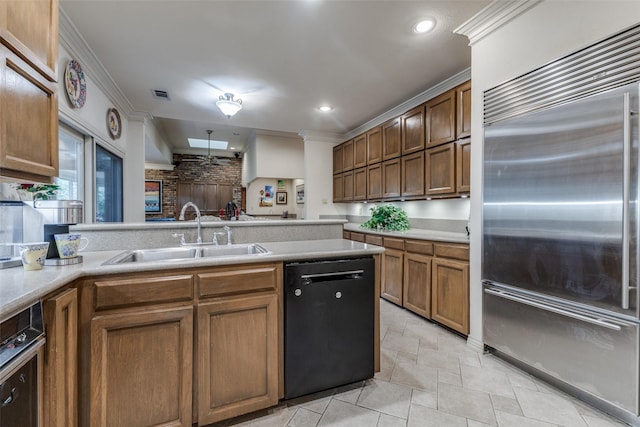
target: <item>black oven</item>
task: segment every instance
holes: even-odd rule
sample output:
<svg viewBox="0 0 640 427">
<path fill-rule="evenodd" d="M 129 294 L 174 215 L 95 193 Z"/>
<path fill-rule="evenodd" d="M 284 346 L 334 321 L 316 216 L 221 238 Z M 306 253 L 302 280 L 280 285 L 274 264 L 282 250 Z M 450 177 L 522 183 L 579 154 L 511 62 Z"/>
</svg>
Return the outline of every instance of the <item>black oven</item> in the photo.
<svg viewBox="0 0 640 427">
<path fill-rule="evenodd" d="M 39 427 L 42 422 L 43 381 L 42 381 L 44 333 L 41 302 L 39 302 L 0 323 L 0 427 Z"/>
</svg>

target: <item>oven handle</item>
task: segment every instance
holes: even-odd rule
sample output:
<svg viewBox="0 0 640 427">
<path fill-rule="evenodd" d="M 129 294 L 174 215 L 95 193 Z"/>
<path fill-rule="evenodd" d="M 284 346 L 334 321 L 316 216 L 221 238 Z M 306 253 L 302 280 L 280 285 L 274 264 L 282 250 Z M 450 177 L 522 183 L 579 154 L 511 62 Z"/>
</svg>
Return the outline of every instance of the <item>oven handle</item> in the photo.
<svg viewBox="0 0 640 427">
<path fill-rule="evenodd" d="M 9 364 L 4 366 L 0 371 L 0 383 L 4 382 L 8 377 L 34 357 L 35 357 L 39 350 L 45 343 L 45 337 L 41 336 L 34 341 L 24 352 L 20 354 L 13 360 Z M 41 360 L 40 363 L 44 363 Z"/>
</svg>

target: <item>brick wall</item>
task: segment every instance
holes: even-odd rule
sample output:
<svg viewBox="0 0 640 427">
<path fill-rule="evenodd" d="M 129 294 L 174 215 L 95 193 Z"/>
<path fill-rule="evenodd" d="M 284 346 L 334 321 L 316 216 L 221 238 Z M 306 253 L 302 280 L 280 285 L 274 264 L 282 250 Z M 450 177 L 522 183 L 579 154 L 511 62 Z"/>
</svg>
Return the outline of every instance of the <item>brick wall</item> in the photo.
<svg viewBox="0 0 640 427">
<path fill-rule="evenodd" d="M 175 217 L 177 197 L 177 182 L 186 181 L 232 184 L 233 188 L 233 202 L 240 207 L 241 199 L 241 187 L 242 159 L 224 158 L 229 164 L 212 165 L 201 162 L 201 157 L 179 154 L 173 154 L 173 161 L 175 167 L 172 171 L 152 169 L 145 169 L 145 180 L 162 180 L 162 214 L 146 214 L 146 218 L 160 218 Z"/>
</svg>

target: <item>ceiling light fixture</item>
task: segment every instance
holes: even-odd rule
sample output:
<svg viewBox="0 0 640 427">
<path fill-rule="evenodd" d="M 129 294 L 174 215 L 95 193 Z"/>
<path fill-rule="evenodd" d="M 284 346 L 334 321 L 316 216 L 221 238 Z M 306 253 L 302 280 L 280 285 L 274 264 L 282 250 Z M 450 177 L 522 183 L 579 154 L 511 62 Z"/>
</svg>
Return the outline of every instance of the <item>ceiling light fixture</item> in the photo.
<svg viewBox="0 0 640 427">
<path fill-rule="evenodd" d="M 333 110 L 333 107 L 328 105 L 323 105 L 319 107 L 318 106 L 318 110 L 322 112 L 329 112 Z"/>
<path fill-rule="evenodd" d="M 236 114 L 242 107 L 242 99 L 234 99 L 234 95 L 230 93 L 226 93 L 220 96 L 218 101 L 216 103 L 217 106 L 223 114 L 229 118 Z"/>
<path fill-rule="evenodd" d="M 414 25 L 413 28 L 413 32 L 417 34 L 422 34 L 427 33 L 433 30 L 435 27 L 436 22 L 434 18 L 428 18 L 421 20 Z"/>
</svg>

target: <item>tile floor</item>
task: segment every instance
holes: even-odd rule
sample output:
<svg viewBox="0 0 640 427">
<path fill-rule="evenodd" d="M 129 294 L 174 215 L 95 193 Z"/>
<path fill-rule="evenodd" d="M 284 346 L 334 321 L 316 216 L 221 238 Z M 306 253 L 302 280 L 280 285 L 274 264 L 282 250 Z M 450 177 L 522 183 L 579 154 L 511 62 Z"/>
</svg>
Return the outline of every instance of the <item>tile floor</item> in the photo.
<svg viewBox="0 0 640 427">
<path fill-rule="evenodd" d="M 579 426 L 588 427 L 623 426 L 621 423 L 491 355 L 479 353 L 467 346 L 464 339 L 446 330 L 386 301 L 381 300 L 381 370 L 373 379 L 281 403 L 278 407 L 212 425 L 216 427 L 240 426 L 263 427 L 437 427 L 480 427 L 484 426 L 517 427 Z"/>
</svg>

